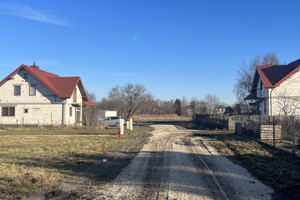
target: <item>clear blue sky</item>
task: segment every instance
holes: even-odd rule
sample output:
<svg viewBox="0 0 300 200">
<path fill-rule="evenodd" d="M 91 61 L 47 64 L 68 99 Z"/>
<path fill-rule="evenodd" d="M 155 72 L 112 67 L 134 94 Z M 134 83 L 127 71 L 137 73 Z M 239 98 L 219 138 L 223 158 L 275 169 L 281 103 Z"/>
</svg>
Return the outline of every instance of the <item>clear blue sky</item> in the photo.
<svg viewBox="0 0 300 200">
<path fill-rule="evenodd" d="M 300 17 L 299 13 L 300 1 L 278 0 L 147 0 L 20 0 L 12 1 L 0 0 L 0 76 L 1 80 L 15 69 L 22 64 L 30 65 L 34 62 L 44 70 L 55 73 L 61 76 L 81 76 L 86 90 L 94 92 L 99 100 L 107 95 L 108 91 L 117 84 L 122 85 L 129 82 L 142 84 L 157 98 L 168 100 L 184 97 L 190 98 L 195 97 L 201 99 L 208 93 L 215 94 L 225 103 L 235 103 L 236 99 L 233 93 L 233 86 L 237 76 L 237 70 L 243 61 L 248 62 L 256 55 L 274 52 L 282 62 L 287 63 L 300 58 Z"/>
</svg>

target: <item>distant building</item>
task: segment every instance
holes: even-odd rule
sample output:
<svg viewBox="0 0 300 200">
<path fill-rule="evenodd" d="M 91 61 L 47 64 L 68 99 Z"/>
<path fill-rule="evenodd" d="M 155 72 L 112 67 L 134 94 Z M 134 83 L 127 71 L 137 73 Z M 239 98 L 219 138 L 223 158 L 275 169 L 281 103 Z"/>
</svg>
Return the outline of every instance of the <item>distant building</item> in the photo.
<svg viewBox="0 0 300 200">
<path fill-rule="evenodd" d="M 105 119 L 109 117 L 116 116 L 117 116 L 117 111 L 103 110 L 95 110 L 94 115 L 94 117 L 95 123 L 99 123 L 100 121 Z"/>
</svg>

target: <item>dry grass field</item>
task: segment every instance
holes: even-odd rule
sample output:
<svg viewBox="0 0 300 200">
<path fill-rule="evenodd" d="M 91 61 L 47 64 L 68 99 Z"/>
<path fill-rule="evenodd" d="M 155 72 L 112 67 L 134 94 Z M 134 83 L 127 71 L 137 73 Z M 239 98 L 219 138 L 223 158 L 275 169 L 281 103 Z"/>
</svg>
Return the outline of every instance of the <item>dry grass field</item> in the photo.
<svg viewBox="0 0 300 200">
<path fill-rule="evenodd" d="M 120 142 L 118 135 L 118 129 L 78 129 L 62 130 L 38 129 L 20 130 L 14 129 L 2 130 L 0 133 L 0 199 L 15 199 L 35 191 L 44 190 L 56 184 L 70 175 L 75 175 L 98 161 L 101 156 L 105 156 L 106 152 L 122 148 L 125 152 L 134 146 L 133 152 L 137 152 L 142 146 L 149 134 L 145 134 L 145 130 L 151 130 L 151 127 L 140 127 L 136 126 L 132 132 L 127 131 Z"/>
</svg>

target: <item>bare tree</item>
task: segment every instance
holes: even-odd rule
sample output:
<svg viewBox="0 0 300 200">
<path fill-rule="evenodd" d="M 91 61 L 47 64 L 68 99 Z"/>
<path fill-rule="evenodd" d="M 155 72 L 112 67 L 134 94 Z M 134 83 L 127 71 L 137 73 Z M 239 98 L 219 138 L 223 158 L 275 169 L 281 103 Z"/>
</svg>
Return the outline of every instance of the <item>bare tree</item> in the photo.
<svg viewBox="0 0 300 200">
<path fill-rule="evenodd" d="M 234 93 L 235 93 L 238 100 L 238 101 L 243 102 L 243 99 L 251 92 L 252 84 L 254 76 L 255 68 L 252 64 L 248 65 L 244 62 L 243 63 L 237 73 L 238 73 L 238 78 L 234 86 Z"/>
<path fill-rule="evenodd" d="M 83 110 L 82 117 L 83 124 L 88 125 L 89 125 L 93 124 L 94 120 L 94 107 L 92 106 L 83 106 Z M 91 102 L 95 103 L 96 101 L 96 97 L 94 93 L 92 92 L 90 92 L 86 91 L 88 98 Z"/>
<path fill-rule="evenodd" d="M 190 102 L 190 107 L 192 111 L 192 114 L 195 115 L 196 114 L 197 104 L 197 99 L 196 98 L 192 98 Z"/>
<path fill-rule="evenodd" d="M 158 109 L 157 103 L 153 96 L 151 95 L 147 95 L 146 101 L 145 103 L 137 113 L 140 114 L 151 114 L 149 115 L 156 114 L 157 112 L 157 107 Z"/>
<path fill-rule="evenodd" d="M 169 101 L 165 101 L 158 99 L 156 99 L 155 102 L 156 103 L 155 114 L 173 114 L 175 113 L 174 104 L 174 100 Z"/>
<path fill-rule="evenodd" d="M 275 65 L 279 64 L 279 60 L 276 55 L 275 53 L 270 53 L 271 52 L 267 53 L 267 54 L 263 56 L 262 61 L 262 63 L 260 64 L 265 65 Z"/>
<path fill-rule="evenodd" d="M 100 101 L 95 104 L 95 109 L 102 110 L 117 110 L 114 106 L 113 102 L 112 102 L 107 98 L 102 98 L 101 101 Z"/>
<path fill-rule="evenodd" d="M 190 113 L 190 109 L 191 109 L 188 99 L 186 97 L 182 97 L 181 99 L 182 109 L 182 115 L 184 116 L 188 116 Z"/>
<path fill-rule="evenodd" d="M 111 89 L 109 93 L 109 98 L 115 105 L 115 107 L 119 108 L 120 112 L 124 114 L 126 119 L 128 119 L 143 107 L 147 101 L 151 96 L 151 94 L 150 93 L 146 93 L 146 89 L 143 85 L 139 84 L 133 85 L 132 83 L 128 83 L 123 86 L 124 87 L 117 86 Z"/>
<path fill-rule="evenodd" d="M 290 116 L 294 116 L 298 109 L 299 111 L 300 107 L 300 97 L 299 95 L 293 96 L 291 91 L 286 88 L 283 87 L 279 89 L 281 90 L 275 92 L 275 103 L 276 107 L 275 108 L 278 113 L 282 114 L 286 117 Z"/>
<path fill-rule="evenodd" d="M 205 114 L 207 113 L 207 109 L 206 102 L 203 100 L 199 100 L 196 98 L 192 98 L 190 102 L 190 106 L 192 110 L 193 115 L 196 114 Z"/>
<path fill-rule="evenodd" d="M 109 92 L 108 97 L 110 105 L 113 109 L 118 111 L 119 115 L 123 115 L 127 114 L 125 112 L 124 106 L 122 101 L 124 101 L 122 94 L 123 88 L 121 88 L 118 84 L 116 87 L 112 88 Z"/>
<path fill-rule="evenodd" d="M 298 112 L 300 108 L 300 99 L 299 94 L 295 93 L 295 91 L 293 91 L 284 87 L 280 86 L 280 87 L 276 88 L 274 92 L 274 97 L 272 101 L 273 102 L 274 102 L 271 108 L 272 109 L 278 114 L 281 115 L 280 123 L 282 127 L 282 137 L 286 137 L 290 138 L 292 134 L 293 128 L 290 117 L 295 115 L 299 113 Z"/>
<path fill-rule="evenodd" d="M 204 101 L 206 105 L 207 109 L 207 113 L 210 114 L 214 114 L 216 112 L 216 108 L 220 105 L 220 101 L 219 97 L 213 94 L 207 94 L 204 99 Z"/>
<path fill-rule="evenodd" d="M 249 94 L 250 94 L 254 77 L 256 66 L 263 65 L 274 65 L 279 64 L 279 61 L 275 53 L 268 53 L 263 56 L 256 55 L 250 62 L 251 63 L 247 64 L 244 62 L 243 63 L 240 67 L 237 73 L 237 79 L 235 84 L 234 85 L 234 92 L 239 102 L 244 102 L 243 99 Z"/>
</svg>

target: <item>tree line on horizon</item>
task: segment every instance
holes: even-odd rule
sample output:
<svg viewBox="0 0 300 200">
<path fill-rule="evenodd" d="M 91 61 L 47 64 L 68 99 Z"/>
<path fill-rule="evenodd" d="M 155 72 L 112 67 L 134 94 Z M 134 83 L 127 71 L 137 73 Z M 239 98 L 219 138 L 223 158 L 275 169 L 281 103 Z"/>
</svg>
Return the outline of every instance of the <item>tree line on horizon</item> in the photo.
<svg viewBox="0 0 300 200">
<path fill-rule="evenodd" d="M 122 86 L 117 85 L 110 90 L 107 96 L 98 101 L 94 93 L 87 91 L 88 99 L 96 105 L 93 107 L 84 107 L 83 120 L 85 124 L 91 123 L 93 117 L 94 109 L 101 110 L 116 110 L 118 114 L 128 119 L 136 114 L 158 115 L 167 114 L 176 114 L 179 116 L 192 116 L 195 114 L 218 114 L 226 108 L 226 112 L 237 114 L 240 114 L 242 107 L 246 107 L 246 112 L 255 113 L 255 108 L 248 105 L 244 100 L 244 99 L 249 93 L 250 95 L 255 70 L 258 65 L 269 65 L 279 64 L 279 60 L 275 53 L 268 53 L 262 56 L 256 55 L 248 64 L 244 61 L 237 71 L 237 78 L 235 83 L 233 92 L 235 93 L 237 99 L 237 103 L 231 106 L 221 102 L 220 98 L 215 94 L 208 94 L 202 99 L 197 98 L 195 97 L 189 100 L 185 97 L 167 101 L 156 98 L 141 84 L 136 84 L 128 83 Z"/>
<path fill-rule="evenodd" d="M 167 101 L 156 98 L 141 84 L 136 84 L 128 83 L 122 86 L 117 85 L 110 90 L 107 97 L 102 98 L 100 101 L 97 101 L 94 93 L 87 91 L 88 99 L 96 105 L 93 107 L 85 107 L 84 112 L 84 122 L 92 121 L 88 119 L 92 119 L 94 110 L 116 110 L 120 116 L 122 116 L 128 119 L 136 114 L 143 115 L 154 115 L 175 114 L 179 116 L 192 116 L 195 114 L 217 114 L 221 109 L 225 109 L 228 105 L 222 102 L 218 96 L 214 94 L 207 94 L 203 99 L 193 98 L 189 100 L 185 97 L 179 98 L 172 100 Z"/>
</svg>

